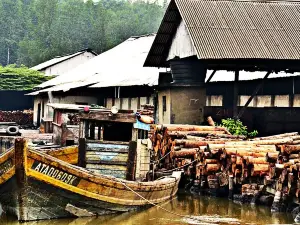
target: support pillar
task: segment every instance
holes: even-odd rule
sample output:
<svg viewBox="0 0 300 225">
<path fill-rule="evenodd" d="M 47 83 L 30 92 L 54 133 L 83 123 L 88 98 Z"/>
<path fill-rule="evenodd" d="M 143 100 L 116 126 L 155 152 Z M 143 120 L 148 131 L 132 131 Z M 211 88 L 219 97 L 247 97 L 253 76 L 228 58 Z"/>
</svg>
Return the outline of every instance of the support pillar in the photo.
<svg viewBox="0 0 300 225">
<path fill-rule="evenodd" d="M 237 71 L 239 70 L 235 71 L 234 89 L 233 94 L 233 117 L 236 118 L 237 118 L 238 114 L 238 87 L 239 75 L 239 71 Z"/>
</svg>

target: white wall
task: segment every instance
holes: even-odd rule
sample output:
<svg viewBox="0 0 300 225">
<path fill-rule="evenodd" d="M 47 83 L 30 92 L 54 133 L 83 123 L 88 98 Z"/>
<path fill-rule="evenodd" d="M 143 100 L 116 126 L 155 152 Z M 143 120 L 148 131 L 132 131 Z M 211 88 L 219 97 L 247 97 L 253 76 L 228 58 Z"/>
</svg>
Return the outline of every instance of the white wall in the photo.
<svg viewBox="0 0 300 225">
<path fill-rule="evenodd" d="M 84 53 L 71 58 L 55 65 L 49 67 L 44 70 L 40 71 L 43 72 L 44 72 L 46 76 L 55 75 L 60 75 L 66 72 L 83 63 L 94 57 L 95 57 L 95 55 L 89 52 L 84 52 Z"/>
<path fill-rule="evenodd" d="M 114 106 L 118 107 L 120 109 L 128 109 L 136 111 L 136 110 L 142 108 L 139 106 L 147 104 L 147 97 L 138 97 L 136 98 L 116 98 L 114 101 L 115 101 Z M 104 107 L 110 108 L 113 106 L 113 99 L 111 98 L 106 98 L 106 106 Z M 154 105 L 154 102 L 153 97 L 149 97 L 149 103 L 150 105 Z"/>
</svg>

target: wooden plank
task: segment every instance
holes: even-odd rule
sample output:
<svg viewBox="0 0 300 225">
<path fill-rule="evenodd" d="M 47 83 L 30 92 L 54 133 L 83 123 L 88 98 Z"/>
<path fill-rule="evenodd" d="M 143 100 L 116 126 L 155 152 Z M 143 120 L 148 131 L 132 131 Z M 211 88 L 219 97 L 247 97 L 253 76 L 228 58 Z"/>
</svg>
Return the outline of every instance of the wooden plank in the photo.
<svg viewBox="0 0 300 225">
<path fill-rule="evenodd" d="M 107 165 L 91 164 L 87 164 L 86 168 L 89 169 L 107 170 L 115 170 L 126 171 L 127 169 L 127 167 L 126 166 L 118 165 Z"/>
<path fill-rule="evenodd" d="M 129 146 L 127 145 L 108 144 L 95 143 L 87 143 L 86 146 L 86 150 L 88 151 L 92 151 L 109 152 L 113 152 L 128 153 L 129 149 Z"/>
<path fill-rule="evenodd" d="M 113 176 L 117 178 L 120 178 L 125 179 L 126 175 L 126 169 L 125 171 L 121 170 L 103 170 L 93 169 L 89 169 L 89 171 L 93 171 L 93 172 L 105 175 Z"/>
<path fill-rule="evenodd" d="M 88 138 L 89 136 L 89 121 L 84 121 L 84 138 Z"/>
<path fill-rule="evenodd" d="M 87 143 L 92 143 L 105 144 L 109 144 L 124 145 L 129 145 L 129 142 L 115 141 L 107 141 L 99 140 L 101 141 L 97 140 L 86 140 Z"/>
<path fill-rule="evenodd" d="M 129 144 L 129 153 L 127 165 L 127 170 L 126 179 L 134 181 L 135 179 L 136 160 L 137 148 L 137 142 L 135 141 L 131 141 Z"/>
<path fill-rule="evenodd" d="M 96 164 L 111 165 L 122 165 L 126 166 L 127 164 L 127 162 L 122 162 L 112 161 L 96 160 L 88 160 L 87 158 L 86 163 L 89 164 Z"/>
<path fill-rule="evenodd" d="M 90 131 L 90 137 L 91 139 L 95 139 L 95 122 L 91 122 Z"/>
<path fill-rule="evenodd" d="M 136 117 L 135 114 L 123 113 L 112 114 L 110 113 L 105 112 L 101 113 L 93 112 L 91 112 L 87 114 L 85 113 L 81 113 L 79 114 L 79 118 L 85 120 L 91 120 L 116 122 L 133 123 L 137 122 L 136 121 Z"/>
<path fill-rule="evenodd" d="M 127 162 L 128 158 L 128 154 L 127 153 L 123 154 L 125 153 L 106 152 L 86 152 L 86 160 L 99 160 L 103 161 L 120 162 Z"/>
</svg>

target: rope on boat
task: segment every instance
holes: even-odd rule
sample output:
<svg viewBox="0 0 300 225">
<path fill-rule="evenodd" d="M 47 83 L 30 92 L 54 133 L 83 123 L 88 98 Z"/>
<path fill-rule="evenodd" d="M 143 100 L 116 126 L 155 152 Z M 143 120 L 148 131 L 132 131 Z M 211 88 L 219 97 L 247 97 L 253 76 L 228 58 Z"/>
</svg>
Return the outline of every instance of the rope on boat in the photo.
<svg viewBox="0 0 300 225">
<path fill-rule="evenodd" d="M 163 171 L 161 172 L 164 173 L 175 171 L 175 170 L 183 168 L 190 165 L 198 160 L 199 159 L 196 159 L 187 164 L 183 164 L 185 165 L 169 170 Z"/>
<path fill-rule="evenodd" d="M 129 190 L 133 192 L 135 194 L 142 199 L 146 201 L 150 204 L 160 209 L 164 210 L 164 211 L 179 217 L 185 218 L 189 218 L 193 220 L 204 222 L 204 221 L 197 218 L 195 218 L 191 216 L 184 215 L 177 213 L 171 211 L 152 202 L 141 195 L 128 186 L 123 181 L 118 178 L 115 178 L 116 180 Z"/>
<path fill-rule="evenodd" d="M 153 164 L 157 163 L 157 164 L 171 153 L 171 151 L 168 152 L 168 153 L 161 158 L 157 160 L 153 161 L 152 165 Z"/>
</svg>

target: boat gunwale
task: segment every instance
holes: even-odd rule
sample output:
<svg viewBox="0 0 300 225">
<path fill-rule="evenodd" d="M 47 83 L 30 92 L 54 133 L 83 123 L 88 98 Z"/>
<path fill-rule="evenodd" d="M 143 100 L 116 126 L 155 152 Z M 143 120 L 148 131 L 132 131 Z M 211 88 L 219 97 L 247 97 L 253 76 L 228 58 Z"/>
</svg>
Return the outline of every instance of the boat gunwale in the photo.
<svg viewBox="0 0 300 225">
<path fill-rule="evenodd" d="M 165 178 L 159 180 L 147 182 L 131 181 L 121 179 L 106 175 L 100 174 L 96 174 L 84 168 L 80 167 L 67 163 L 49 155 L 42 153 L 34 151 L 36 150 L 29 149 L 28 153 L 28 157 L 34 160 L 37 160 L 49 165 L 56 167 L 79 177 L 80 178 L 97 184 L 122 190 L 127 189 L 124 185 L 125 183 L 129 187 L 135 191 L 147 192 L 152 191 L 157 191 L 166 190 L 172 188 L 176 185 L 180 178 L 169 176 Z M 120 183 L 121 180 L 124 184 Z M 27 168 L 30 169 L 32 168 Z"/>
</svg>

